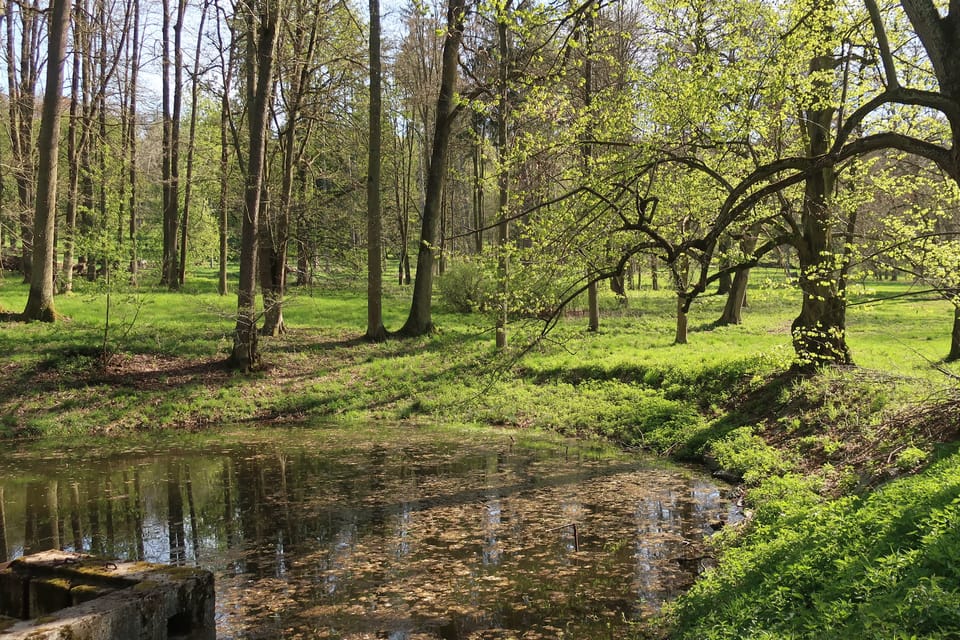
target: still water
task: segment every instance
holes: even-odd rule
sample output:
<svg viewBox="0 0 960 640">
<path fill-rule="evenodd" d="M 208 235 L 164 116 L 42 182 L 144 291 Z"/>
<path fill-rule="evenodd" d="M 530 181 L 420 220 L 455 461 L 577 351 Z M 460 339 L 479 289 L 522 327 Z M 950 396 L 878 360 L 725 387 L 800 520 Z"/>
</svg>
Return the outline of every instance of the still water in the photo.
<svg viewBox="0 0 960 640">
<path fill-rule="evenodd" d="M 687 587 L 707 562 L 701 547 L 714 522 L 737 517 L 728 495 L 706 475 L 648 459 L 600 452 L 596 448 L 546 439 L 522 439 L 503 433 L 474 434 L 386 426 L 376 431 L 330 429 L 249 431 L 196 442 L 100 450 L 93 446 L 44 452 L 24 447 L 0 457 L 0 552 L 2 560 L 54 547 L 118 558 L 200 566 L 216 573 L 218 639 L 323 638 L 453 639 L 622 637 L 632 624 Z"/>
</svg>

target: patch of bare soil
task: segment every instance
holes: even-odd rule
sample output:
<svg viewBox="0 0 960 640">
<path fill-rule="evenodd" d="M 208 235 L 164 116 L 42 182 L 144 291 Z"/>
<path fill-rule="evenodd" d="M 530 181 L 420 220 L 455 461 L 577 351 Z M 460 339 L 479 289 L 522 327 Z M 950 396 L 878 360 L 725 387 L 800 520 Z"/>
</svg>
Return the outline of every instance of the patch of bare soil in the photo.
<svg viewBox="0 0 960 640">
<path fill-rule="evenodd" d="M 126 387 L 139 391 L 160 391 L 166 388 L 176 388 L 188 383 L 197 383 L 211 387 L 220 386 L 231 377 L 232 373 L 223 357 L 186 358 L 149 354 L 115 354 L 109 358 L 99 371 L 90 376 L 94 382 Z"/>
</svg>

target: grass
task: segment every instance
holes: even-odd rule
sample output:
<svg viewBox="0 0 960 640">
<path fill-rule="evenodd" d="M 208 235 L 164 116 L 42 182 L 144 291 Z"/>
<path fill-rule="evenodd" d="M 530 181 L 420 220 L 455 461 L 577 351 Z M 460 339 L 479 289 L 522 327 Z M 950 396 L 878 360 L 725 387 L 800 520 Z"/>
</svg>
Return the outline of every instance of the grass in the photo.
<svg viewBox="0 0 960 640">
<path fill-rule="evenodd" d="M 198 272 L 180 295 L 149 287 L 111 293 L 111 325 L 104 353 L 105 295 L 94 285 L 80 282 L 76 293 L 56 299 L 64 321 L 54 325 L 0 322 L 0 437 L 38 437 L 47 446 L 96 436 L 148 438 L 161 434 L 334 420 L 359 425 L 404 421 L 422 424 L 504 426 L 607 439 L 677 458 L 698 460 L 743 483 L 753 517 L 743 526 L 727 528 L 715 541 L 721 562 L 670 610 L 661 628 L 681 638 L 837 638 L 960 637 L 960 521 L 960 454 L 954 444 L 960 435 L 956 382 L 933 367 L 948 350 L 953 309 L 942 300 L 873 301 L 909 292 L 911 283 L 858 281 L 851 289 L 847 339 L 858 367 L 827 369 L 807 378 L 791 374 L 790 323 L 797 310 L 797 293 L 777 272 L 757 270 L 742 326 L 714 328 L 724 300 L 706 295 L 692 306 L 690 345 L 672 345 L 674 297 L 668 291 L 633 291 L 626 306 L 606 294 L 600 331 L 588 334 L 581 308 L 574 307 L 547 339 L 534 343 L 538 324 L 518 322 L 510 326 L 514 350 L 532 346 L 522 359 L 494 352 L 491 322 L 482 316 L 451 313 L 438 301 L 434 318 L 439 332 L 419 339 L 370 344 L 360 340 L 367 312 L 360 282 L 349 278 L 292 293 L 283 311 L 290 331 L 280 339 L 262 339 L 265 369 L 246 377 L 222 367 L 232 341 L 235 296 L 216 296 L 213 273 Z M 391 285 L 385 293 L 385 325 L 397 329 L 406 317 L 409 290 Z M 0 283 L 0 309 L 22 310 L 28 289 L 10 276 Z M 659 635 L 645 626 L 637 635 Z"/>
</svg>

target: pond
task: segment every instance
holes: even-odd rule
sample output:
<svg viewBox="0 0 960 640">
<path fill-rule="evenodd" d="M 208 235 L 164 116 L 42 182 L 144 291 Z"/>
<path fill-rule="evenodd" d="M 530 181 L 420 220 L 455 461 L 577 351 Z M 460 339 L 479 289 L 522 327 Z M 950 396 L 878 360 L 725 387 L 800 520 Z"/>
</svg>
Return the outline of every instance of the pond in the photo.
<svg viewBox="0 0 960 640">
<path fill-rule="evenodd" d="M 0 461 L 0 560 L 55 547 L 117 558 L 202 566 L 216 575 L 218 639 L 310 638 L 387 638 L 391 640 L 493 638 L 623 637 L 633 624 L 687 587 L 709 562 L 702 543 L 719 521 L 738 517 L 729 493 L 701 472 L 545 436 L 384 426 L 375 430 L 332 428 L 241 431 L 210 438 L 105 449 L 94 446 L 43 451 L 28 447 L 8 451 Z"/>
</svg>

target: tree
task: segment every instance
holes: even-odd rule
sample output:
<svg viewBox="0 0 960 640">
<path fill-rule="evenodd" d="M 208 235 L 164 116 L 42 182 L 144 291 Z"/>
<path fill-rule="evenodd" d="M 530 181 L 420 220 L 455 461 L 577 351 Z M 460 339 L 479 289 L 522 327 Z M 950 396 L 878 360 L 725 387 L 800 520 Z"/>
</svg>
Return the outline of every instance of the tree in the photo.
<svg viewBox="0 0 960 640">
<path fill-rule="evenodd" d="M 241 236 L 240 275 L 238 289 L 238 313 L 230 362 L 239 369 L 248 371 L 260 365 L 260 356 L 257 337 L 256 288 L 257 246 L 263 185 L 268 116 L 273 88 L 273 75 L 274 57 L 282 0 L 257 0 L 244 9 L 246 48 L 245 72 L 248 113 L 248 135 L 247 162 L 244 186 L 244 207 Z"/>
<path fill-rule="evenodd" d="M 201 56 L 203 45 L 203 31 L 209 5 L 209 0 L 203 0 L 194 55 L 193 68 L 191 75 L 191 99 L 187 146 L 186 175 L 181 221 L 180 222 L 181 229 L 179 249 L 179 262 L 177 278 L 179 284 L 183 286 L 185 279 L 188 242 L 188 233 L 193 191 L 194 158 L 196 147 L 196 136 L 198 112 L 198 106 L 200 95 L 200 73 Z"/>
<path fill-rule="evenodd" d="M 32 245 L 35 179 L 34 170 L 34 122 L 36 85 L 39 77 L 43 21 L 39 0 L 30 2 L 7 1 L 5 14 L 6 24 L 6 63 L 9 100 L 8 104 L 9 132 L 13 158 L 13 172 L 17 188 L 21 242 L 21 270 L 24 276 L 24 282 L 31 282 Z M 20 20 L 18 33 L 15 18 Z M 19 58 L 15 51 L 19 42 Z"/>
<path fill-rule="evenodd" d="M 173 290 L 179 289 L 178 231 L 180 222 L 179 183 L 180 127 L 183 89 L 182 72 L 182 50 L 181 43 L 186 0 L 177 0 L 176 15 L 173 20 L 173 61 L 170 56 L 171 16 L 170 0 L 163 0 L 162 53 L 162 97 L 163 141 L 162 176 L 163 254 L 161 282 Z M 169 70 L 173 65 L 173 79 Z"/>
<path fill-rule="evenodd" d="M 218 246 L 219 250 L 218 293 L 222 296 L 227 294 L 228 221 L 230 204 L 229 197 L 229 168 L 230 134 L 233 130 L 232 121 L 230 95 L 233 79 L 235 46 L 227 46 L 222 30 L 225 19 L 219 3 L 215 0 L 217 11 L 217 26 L 216 33 L 222 83 L 222 92 L 220 96 L 220 120 L 219 195 L 217 206 L 218 216 Z M 231 27 L 231 35 L 236 35 Z"/>
<path fill-rule="evenodd" d="M 68 0 L 54 0 L 51 12 L 48 38 L 46 83 L 38 142 L 38 174 L 34 223 L 33 263 L 29 295 L 23 315 L 28 320 L 54 321 L 56 317 L 53 298 L 55 269 L 54 262 L 54 235 L 56 212 L 62 89 L 65 52 L 70 19 Z"/>
<path fill-rule="evenodd" d="M 381 184 L 382 122 L 382 106 L 380 32 L 380 11 L 379 0 L 369 0 L 370 27 L 369 40 L 369 67 L 370 83 L 367 188 L 367 320 L 366 339 L 372 341 L 382 341 L 387 337 L 382 318 L 382 258 Z"/>
<path fill-rule="evenodd" d="M 437 227 L 440 217 L 444 183 L 446 176 L 446 159 L 452 124 L 455 114 L 455 94 L 460 44 L 462 40 L 467 0 L 449 0 L 447 12 L 447 22 L 442 55 L 441 80 L 435 118 L 431 157 L 428 167 L 419 247 L 413 295 L 409 315 L 399 334 L 408 337 L 424 335 L 433 332 L 432 305 L 433 272 L 437 239 Z"/>
</svg>

